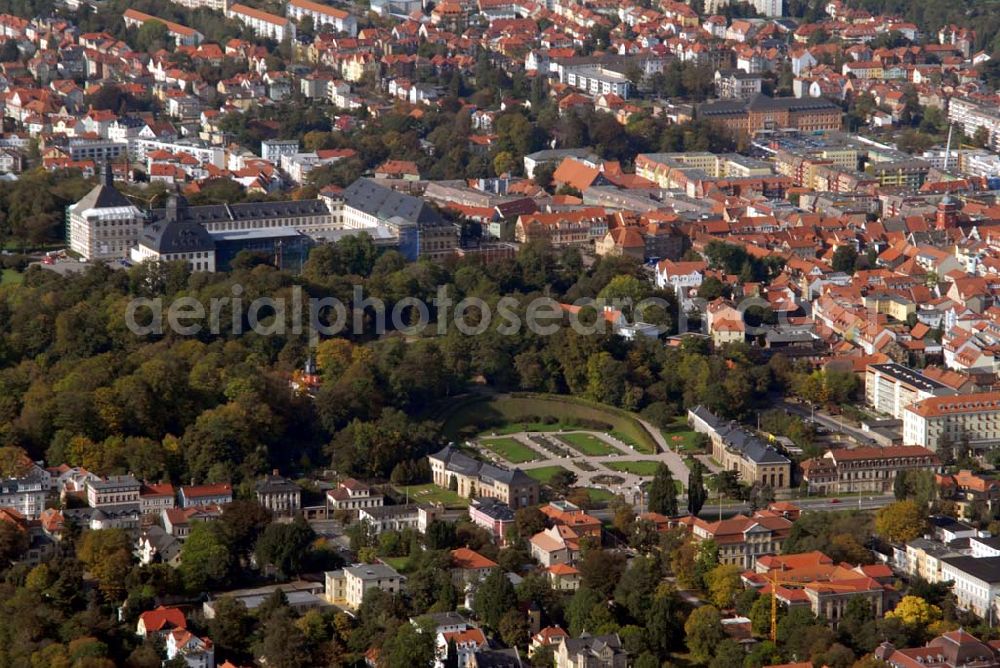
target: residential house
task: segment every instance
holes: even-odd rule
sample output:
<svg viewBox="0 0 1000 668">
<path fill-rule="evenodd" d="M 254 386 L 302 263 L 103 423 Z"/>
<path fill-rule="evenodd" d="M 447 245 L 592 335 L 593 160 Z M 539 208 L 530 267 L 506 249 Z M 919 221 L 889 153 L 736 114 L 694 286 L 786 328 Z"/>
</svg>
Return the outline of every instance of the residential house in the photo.
<svg viewBox="0 0 1000 668">
<path fill-rule="evenodd" d="M 186 629 L 186 618 L 183 610 L 177 607 L 158 606 L 157 608 L 141 613 L 137 623 L 136 634 L 144 639 L 154 634 L 163 635 L 174 629 Z"/>
<path fill-rule="evenodd" d="M 563 638 L 555 651 L 555 668 L 626 668 L 628 661 L 628 656 L 617 633 L 612 634 L 593 636 L 585 632 L 579 638 Z"/>
<path fill-rule="evenodd" d="M 358 510 L 383 506 L 384 497 L 380 494 L 374 493 L 371 487 L 352 478 L 350 478 L 339 483 L 337 488 L 328 491 L 326 495 L 328 507 L 334 511 L 343 511 L 356 515 Z"/>
<path fill-rule="evenodd" d="M 468 548 L 464 547 L 451 550 L 451 569 L 453 582 L 457 585 L 465 586 L 477 583 L 483 580 L 495 569 L 499 567 L 497 563 Z"/>
<path fill-rule="evenodd" d="M 257 482 L 255 489 L 257 502 L 278 516 L 286 516 L 293 515 L 301 509 L 301 488 L 291 481 L 278 475 L 276 470 L 270 475 L 266 475 L 263 480 Z"/>
<path fill-rule="evenodd" d="M 334 604 L 343 605 L 355 610 L 361 605 L 365 592 L 371 589 L 378 589 L 391 594 L 399 594 L 406 578 L 385 564 L 358 564 L 334 571 L 328 571 L 325 575 L 325 595 L 328 601 Z"/>
<path fill-rule="evenodd" d="M 232 486 L 228 483 L 217 483 L 213 484 L 182 486 L 180 490 L 180 508 L 187 508 L 199 506 L 224 505 L 232 502 L 233 498 Z"/>
</svg>

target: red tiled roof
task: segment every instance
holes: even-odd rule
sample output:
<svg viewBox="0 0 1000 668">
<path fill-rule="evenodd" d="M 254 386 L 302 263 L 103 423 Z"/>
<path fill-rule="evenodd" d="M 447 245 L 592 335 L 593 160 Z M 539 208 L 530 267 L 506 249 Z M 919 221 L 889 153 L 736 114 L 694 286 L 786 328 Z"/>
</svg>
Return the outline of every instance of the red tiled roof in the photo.
<svg viewBox="0 0 1000 668">
<path fill-rule="evenodd" d="M 184 614 L 179 608 L 161 606 L 153 610 L 144 612 L 139 616 L 147 633 L 160 631 L 166 628 L 173 628 L 182 629 L 186 628 L 186 619 Z"/>
<path fill-rule="evenodd" d="M 452 567 L 464 570 L 475 570 L 498 567 L 497 563 L 468 548 L 459 548 L 451 551 L 451 559 Z"/>
</svg>

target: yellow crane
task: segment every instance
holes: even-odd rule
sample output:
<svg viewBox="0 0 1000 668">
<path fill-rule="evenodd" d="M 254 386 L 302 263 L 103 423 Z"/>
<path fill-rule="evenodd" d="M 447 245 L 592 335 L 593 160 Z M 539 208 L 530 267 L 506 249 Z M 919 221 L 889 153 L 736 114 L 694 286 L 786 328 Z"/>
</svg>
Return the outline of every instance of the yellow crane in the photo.
<svg viewBox="0 0 1000 668">
<path fill-rule="evenodd" d="M 796 585 L 803 586 L 813 584 L 821 586 L 825 588 L 834 589 L 851 590 L 856 588 L 852 585 L 840 585 L 836 583 L 828 582 L 803 582 L 792 580 L 780 580 L 779 575 L 782 571 L 779 569 L 774 569 L 765 575 L 765 580 L 771 584 L 771 609 L 770 640 L 776 644 L 777 642 L 777 587 L 784 585 Z"/>
</svg>

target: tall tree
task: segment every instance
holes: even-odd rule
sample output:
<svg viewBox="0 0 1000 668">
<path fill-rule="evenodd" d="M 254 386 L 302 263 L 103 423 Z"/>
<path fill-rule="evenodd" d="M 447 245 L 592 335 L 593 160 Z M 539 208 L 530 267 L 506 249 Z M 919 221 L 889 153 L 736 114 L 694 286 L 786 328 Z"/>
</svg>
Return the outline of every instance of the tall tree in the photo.
<svg viewBox="0 0 1000 668">
<path fill-rule="evenodd" d="M 507 576 L 501 569 L 497 568 L 492 571 L 482 582 L 476 592 L 473 608 L 476 614 L 485 625 L 498 631 L 500 621 L 505 613 L 516 606 L 517 598 L 515 590 Z"/>
<path fill-rule="evenodd" d="M 662 461 L 658 466 L 649 488 L 648 496 L 649 500 L 648 505 L 650 512 L 654 512 L 669 516 L 676 516 L 678 512 L 677 491 L 670 469 Z"/>
<path fill-rule="evenodd" d="M 703 477 L 703 466 L 700 461 L 696 460 L 691 468 L 688 481 L 688 510 L 693 516 L 697 516 L 709 496 L 705 487 Z"/>
<path fill-rule="evenodd" d="M 685 622 L 684 627 L 687 645 L 692 658 L 695 662 L 704 664 L 710 661 L 718 645 L 726 636 L 721 621 L 721 616 L 718 609 L 710 605 L 706 605 L 692 611 Z"/>
</svg>

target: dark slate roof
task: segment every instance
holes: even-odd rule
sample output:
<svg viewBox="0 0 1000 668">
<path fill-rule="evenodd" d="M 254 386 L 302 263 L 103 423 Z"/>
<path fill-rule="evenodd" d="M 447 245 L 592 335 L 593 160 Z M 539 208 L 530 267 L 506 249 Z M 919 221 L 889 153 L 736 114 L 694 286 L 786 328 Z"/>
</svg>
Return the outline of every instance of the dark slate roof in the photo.
<svg viewBox="0 0 1000 668">
<path fill-rule="evenodd" d="M 95 187 L 74 206 L 74 210 L 103 209 L 111 208 L 128 207 L 133 206 L 113 185 L 109 185 L 102 183 Z"/>
<path fill-rule="evenodd" d="M 988 557 L 976 558 L 969 556 L 959 556 L 955 557 L 945 557 L 941 561 L 975 578 L 987 583 L 1000 583 L 1000 557 Z"/>
<path fill-rule="evenodd" d="M 384 221 L 394 218 L 399 218 L 407 222 L 423 226 L 434 226 L 447 224 L 438 212 L 420 198 L 404 194 L 381 185 L 372 180 L 363 178 L 357 180 L 344 190 L 343 197 L 345 204 Z"/>
<path fill-rule="evenodd" d="M 256 492 L 264 494 L 283 493 L 299 493 L 301 490 L 296 484 L 281 476 L 273 475 L 266 475 L 263 479 L 257 482 L 255 487 Z"/>
<path fill-rule="evenodd" d="M 207 251 L 214 251 L 215 245 L 211 236 L 200 224 L 187 221 L 172 221 L 162 220 L 145 226 L 140 236 L 139 243 L 161 254 L 185 253 Z"/>
<path fill-rule="evenodd" d="M 725 116 L 746 114 L 747 108 L 747 104 L 745 100 L 721 100 L 700 106 L 697 113 L 699 117 Z"/>
<path fill-rule="evenodd" d="M 180 219 L 200 223 L 206 223 L 267 218 L 288 218 L 323 215 L 329 214 L 329 208 L 321 199 L 310 199 L 308 200 L 297 200 L 258 202 L 251 202 L 236 204 L 226 204 L 186 207 Z M 151 218 L 155 221 L 165 219 L 167 215 L 167 208 L 151 210 Z"/>
<path fill-rule="evenodd" d="M 718 427 L 724 422 L 704 406 L 699 405 L 694 408 L 690 409 L 691 413 L 713 427 Z"/>
<path fill-rule="evenodd" d="M 511 470 L 476 460 L 460 452 L 452 446 L 447 446 L 431 457 L 444 462 L 446 470 L 471 477 L 476 476 L 482 479 L 499 482 L 509 485 L 520 484 L 529 484 L 535 481 L 519 468 Z"/>
<path fill-rule="evenodd" d="M 478 650 L 474 652 L 475 664 L 478 668 L 520 668 L 524 665 L 520 658 L 518 651 L 516 649 L 500 649 Z"/>
<path fill-rule="evenodd" d="M 719 432 L 727 448 L 739 451 L 746 458 L 758 464 L 783 464 L 791 462 L 788 458 L 778 453 L 775 449 L 744 429 L 735 425 L 722 428 Z"/>
<path fill-rule="evenodd" d="M 820 97 L 815 98 L 809 97 L 802 98 L 788 97 L 781 97 L 773 98 L 762 94 L 758 94 L 752 98 L 747 106 L 749 111 L 761 112 L 766 111 L 798 111 L 839 110 L 840 107 L 828 99 Z"/>
<path fill-rule="evenodd" d="M 515 514 L 513 510 L 506 504 L 493 498 L 485 497 L 477 499 L 474 503 L 476 508 L 485 515 L 496 521 L 513 521 Z"/>
<path fill-rule="evenodd" d="M 569 656 L 578 655 L 588 655 L 597 656 L 605 647 L 609 648 L 615 653 L 622 651 L 621 640 L 617 634 L 611 634 L 594 636 L 584 633 L 581 637 L 574 639 L 566 639 L 565 642 Z"/>
<path fill-rule="evenodd" d="M 744 100 L 727 100 L 717 101 L 701 105 L 698 109 L 698 116 L 703 117 L 734 115 L 740 115 L 749 112 L 786 111 L 795 112 L 808 111 L 839 110 L 839 106 L 826 98 L 805 98 L 783 97 L 773 98 L 762 94 L 758 94 L 748 101 Z"/>
</svg>

